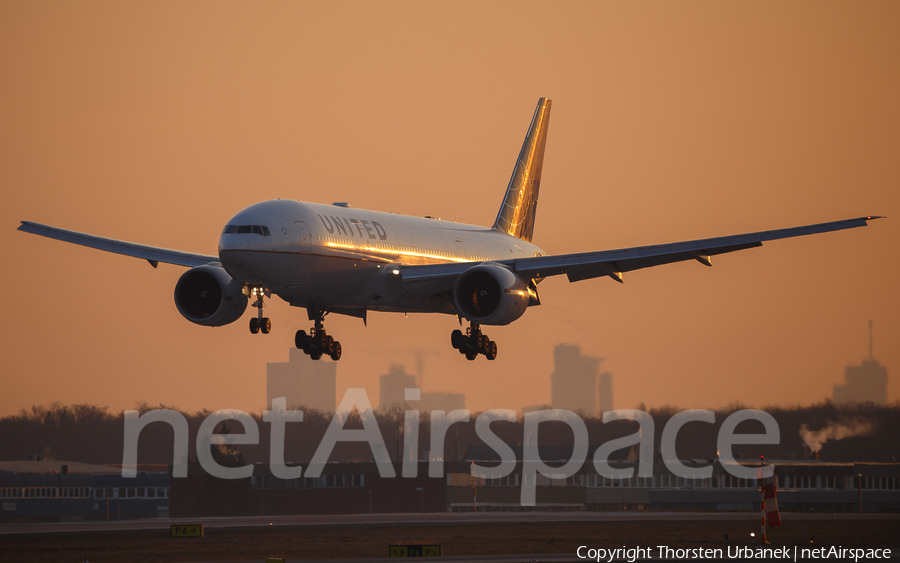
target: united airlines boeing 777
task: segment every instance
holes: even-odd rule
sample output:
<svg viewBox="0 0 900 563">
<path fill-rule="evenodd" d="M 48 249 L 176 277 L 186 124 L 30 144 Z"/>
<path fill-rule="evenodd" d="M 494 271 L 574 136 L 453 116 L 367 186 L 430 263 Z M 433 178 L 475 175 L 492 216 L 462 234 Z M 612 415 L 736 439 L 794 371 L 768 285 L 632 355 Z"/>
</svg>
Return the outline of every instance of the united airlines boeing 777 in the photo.
<svg viewBox="0 0 900 563">
<path fill-rule="evenodd" d="M 366 319 L 368 311 L 442 313 L 470 321 L 469 329 L 452 331 L 451 345 L 471 361 L 481 354 L 494 361 L 498 346 L 482 332 L 481 325 L 506 325 L 520 318 L 529 306 L 539 305 L 538 283 L 550 276 L 565 274 L 571 282 L 607 276 L 621 283 L 625 272 L 690 259 L 710 267 L 714 255 L 760 246 L 767 241 L 864 226 L 873 216 L 785 229 L 653 246 L 549 256 L 532 242 L 551 101 L 543 97 L 538 103 L 492 228 L 352 208 L 348 203 L 320 204 L 289 200 L 263 201 L 240 211 L 226 224 L 220 236 L 217 256 L 194 254 L 99 237 L 23 221 L 18 230 L 149 261 L 154 268 L 160 262 L 188 267 L 175 286 L 174 298 L 177 309 L 188 321 L 205 326 L 222 326 L 239 320 L 251 300 L 258 313 L 249 322 L 250 333 L 269 333 L 273 325 L 263 314 L 264 299 L 274 294 L 296 307 L 305 308 L 314 327 L 296 332 L 295 345 L 316 360 L 325 355 L 339 361 L 343 347 L 324 329 L 324 317 L 331 312 Z"/>
</svg>

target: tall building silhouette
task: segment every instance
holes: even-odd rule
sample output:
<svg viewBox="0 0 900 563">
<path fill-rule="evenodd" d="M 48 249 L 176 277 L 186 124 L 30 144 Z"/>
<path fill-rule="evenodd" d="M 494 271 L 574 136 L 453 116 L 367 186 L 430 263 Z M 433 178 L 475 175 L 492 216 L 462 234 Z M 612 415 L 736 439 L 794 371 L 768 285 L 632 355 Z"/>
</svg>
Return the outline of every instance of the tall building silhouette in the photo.
<svg viewBox="0 0 900 563">
<path fill-rule="evenodd" d="M 420 384 L 417 380 L 416 376 L 406 373 L 404 365 L 392 364 L 389 369 L 389 373 L 380 377 L 380 394 L 379 407 L 384 408 L 389 408 L 396 404 L 405 405 L 412 409 L 427 411 L 440 410 L 447 412 L 465 408 L 465 397 L 464 393 L 442 392 L 421 392 L 419 401 L 406 401 L 405 396 L 406 389 L 419 388 Z"/>
<path fill-rule="evenodd" d="M 888 378 L 886 366 L 881 365 L 873 356 L 872 320 L 869 320 L 869 357 L 863 360 L 859 366 L 845 366 L 845 383 L 833 385 L 833 399 L 835 403 L 841 404 L 870 402 L 880 405 L 887 404 L 887 384 Z"/>
<path fill-rule="evenodd" d="M 389 373 L 380 377 L 380 395 L 379 404 L 382 409 L 389 408 L 396 404 L 402 405 L 406 403 L 405 396 L 405 389 L 418 387 L 415 376 L 405 372 L 405 366 L 398 364 L 392 364 L 389 369 Z"/>
<path fill-rule="evenodd" d="M 284 363 L 267 363 L 267 408 L 271 408 L 273 398 L 286 397 L 287 408 L 302 407 L 308 410 L 315 409 L 325 412 L 334 412 L 336 408 L 336 373 L 337 363 L 325 360 L 313 361 L 299 349 L 291 348 L 289 352 L 289 361 Z"/>
<path fill-rule="evenodd" d="M 552 407 L 581 413 L 586 416 L 599 416 L 603 411 L 612 410 L 612 374 L 605 372 L 601 373 L 599 367 L 602 359 L 581 354 L 580 345 L 559 344 L 554 347 L 554 371 L 551 375 L 551 403 Z"/>
<path fill-rule="evenodd" d="M 609 372 L 602 372 L 599 374 L 598 389 L 599 410 L 598 415 L 602 415 L 602 413 L 613 410 L 613 375 Z"/>
</svg>

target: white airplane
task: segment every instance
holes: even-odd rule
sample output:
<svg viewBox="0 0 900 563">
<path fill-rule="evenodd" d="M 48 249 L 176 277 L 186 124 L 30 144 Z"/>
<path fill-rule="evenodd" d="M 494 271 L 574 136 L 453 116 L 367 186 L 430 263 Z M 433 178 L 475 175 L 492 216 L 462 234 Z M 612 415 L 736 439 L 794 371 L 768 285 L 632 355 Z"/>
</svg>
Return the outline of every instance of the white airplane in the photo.
<svg viewBox="0 0 900 563">
<path fill-rule="evenodd" d="M 607 276 L 621 283 L 625 272 L 690 259 L 711 267 L 711 256 L 758 246 L 767 241 L 865 226 L 873 216 L 778 230 L 643 247 L 550 256 L 532 242 L 551 101 L 541 97 L 529 127 L 499 211 L 492 228 L 353 208 L 348 203 L 320 204 L 281 199 L 261 202 L 241 210 L 226 224 L 219 239 L 218 256 L 194 254 L 104 238 L 22 220 L 18 230 L 110 252 L 147 260 L 155 269 L 159 262 L 188 267 L 175 286 L 174 299 L 179 312 L 189 321 L 204 326 L 222 326 L 239 320 L 251 299 L 258 312 L 250 321 L 250 333 L 270 333 L 271 321 L 263 315 L 264 298 L 275 294 L 293 306 L 305 308 L 314 327 L 296 332 L 295 345 L 316 360 L 327 354 L 336 361 L 342 356 L 342 345 L 326 332 L 322 322 L 329 312 L 366 319 L 368 311 L 446 313 L 470 322 L 467 331 L 453 330 L 451 345 L 471 361 L 482 353 L 491 361 L 497 357 L 497 344 L 481 332 L 481 325 L 506 325 L 520 318 L 528 307 L 540 304 L 537 285 L 548 276 L 565 274 L 571 282 Z"/>
</svg>

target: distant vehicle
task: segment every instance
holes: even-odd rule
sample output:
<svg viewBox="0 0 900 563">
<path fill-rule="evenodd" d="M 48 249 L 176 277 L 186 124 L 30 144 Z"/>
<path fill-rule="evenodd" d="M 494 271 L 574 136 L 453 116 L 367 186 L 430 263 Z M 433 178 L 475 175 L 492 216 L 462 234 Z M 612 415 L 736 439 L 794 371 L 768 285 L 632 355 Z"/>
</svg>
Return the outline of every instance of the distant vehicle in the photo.
<svg viewBox="0 0 900 563">
<path fill-rule="evenodd" d="M 251 333 L 270 333 L 272 321 L 263 315 L 264 298 L 276 295 L 294 306 L 306 309 L 313 328 L 295 332 L 295 345 L 316 360 L 325 355 L 339 361 L 343 347 L 324 329 L 324 317 L 331 312 L 366 319 L 368 311 L 436 313 L 452 314 L 470 322 L 467 331 L 453 330 L 450 343 L 471 361 L 481 354 L 494 361 L 498 346 L 482 332 L 481 325 L 506 325 L 520 318 L 528 307 L 541 304 L 537 286 L 546 277 L 565 274 L 570 282 L 606 276 L 622 283 L 624 272 L 690 259 L 711 266 L 711 256 L 759 246 L 766 241 L 864 226 L 873 216 L 793 228 L 644 247 L 550 256 L 532 242 L 551 104 L 548 98 L 540 98 L 492 228 L 353 208 L 348 203 L 320 204 L 278 199 L 257 203 L 238 212 L 222 230 L 217 256 L 187 253 L 74 232 L 23 220 L 18 230 L 149 261 L 154 268 L 160 262 L 189 267 L 176 284 L 174 296 L 177 309 L 188 321 L 205 326 L 222 326 L 236 321 L 243 315 L 250 300 L 258 313 L 248 322 Z"/>
</svg>

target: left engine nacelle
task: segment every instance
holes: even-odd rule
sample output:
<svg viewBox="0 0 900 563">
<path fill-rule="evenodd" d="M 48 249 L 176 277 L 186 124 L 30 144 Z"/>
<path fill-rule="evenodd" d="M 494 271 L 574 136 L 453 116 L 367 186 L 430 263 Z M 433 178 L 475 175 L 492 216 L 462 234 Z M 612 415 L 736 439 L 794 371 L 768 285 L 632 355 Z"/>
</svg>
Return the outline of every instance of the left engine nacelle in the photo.
<svg viewBox="0 0 900 563">
<path fill-rule="evenodd" d="M 191 322 L 204 326 L 222 326 L 238 320 L 246 310 L 248 299 L 242 292 L 242 284 L 230 277 L 222 267 L 210 265 L 204 265 L 190 269 L 181 276 L 175 287 L 174 296 L 176 306 L 181 314 Z"/>
<path fill-rule="evenodd" d="M 528 285 L 514 273 L 498 264 L 484 263 L 468 269 L 458 278 L 453 291 L 454 299 L 458 311 L 469 320 L 486 325 L 506 325 L 522 316 L 529 304 L 530 298 Z"/>
</svg>

